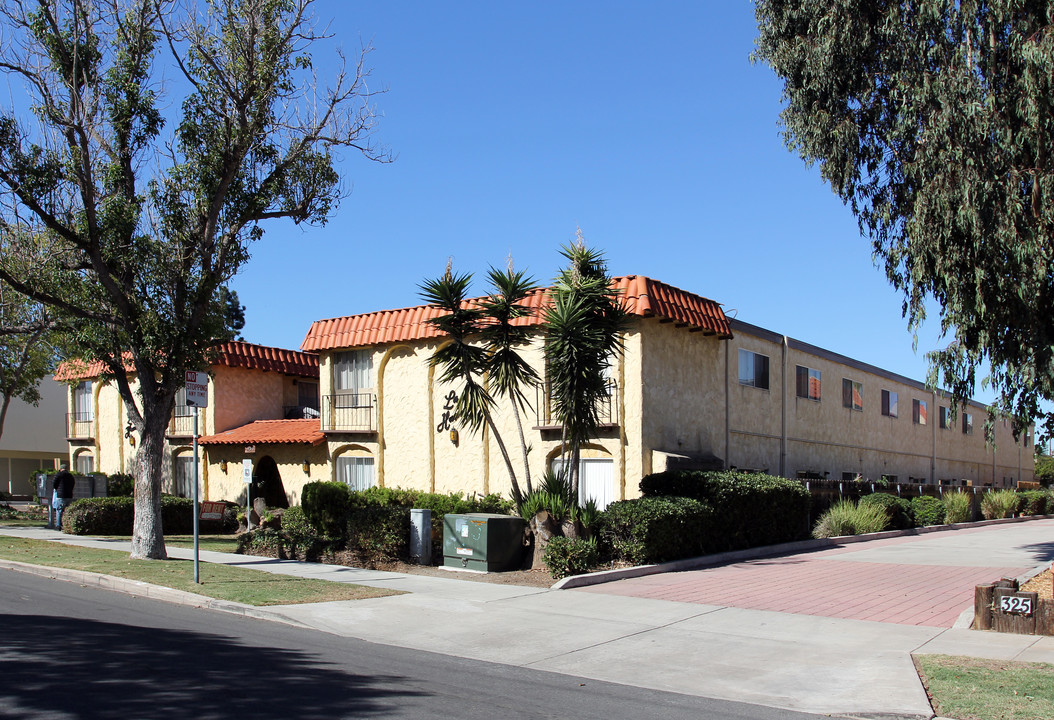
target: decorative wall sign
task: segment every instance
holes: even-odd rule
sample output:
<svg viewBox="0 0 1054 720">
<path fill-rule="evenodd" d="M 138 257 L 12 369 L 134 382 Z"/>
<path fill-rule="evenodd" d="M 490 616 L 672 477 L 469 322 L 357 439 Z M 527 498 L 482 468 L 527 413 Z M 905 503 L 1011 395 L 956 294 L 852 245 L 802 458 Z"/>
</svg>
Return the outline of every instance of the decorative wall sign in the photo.
<svg viewBox="0 0 1054 720">
<path fill-rule="evenodd" d="M 458 399 L 456 392 L 450 391 L 445 398 L 443 409 L 444 411 L 440 421 L 436 427 L 437 433 L 442 433 L 451 430 L 454 422 L 456 421 L 456 413 L 454 412 Z"/>
</svg>

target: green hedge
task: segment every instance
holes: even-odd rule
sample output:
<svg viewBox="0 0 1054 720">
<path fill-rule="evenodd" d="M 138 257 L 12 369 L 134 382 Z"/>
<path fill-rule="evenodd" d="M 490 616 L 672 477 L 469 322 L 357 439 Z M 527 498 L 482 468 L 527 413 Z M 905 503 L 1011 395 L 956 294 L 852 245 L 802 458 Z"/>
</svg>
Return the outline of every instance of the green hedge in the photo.
<svg viewBox="0 0 1054 720">
<path fill-rule="evenodd" d="M 699 500 L 681 497 L 644 497 L 611 503 L 605 511 L 600 521 L 600 537 L 615 558 L 627 561 L 636 565 L 661 562 L 702 555 L 712 550 L 704 544 L 709 535 L 706 531 L 709 524 L 713 522 L 715 514 L 712 508 Z"/>
<path fill-rule="evenodd" d="M 328 482 L 314 482 L 306 484 L 303 489 L 301 502 L 306 520 L 320 536 L 332 538 L 343 536 L 347 515 L 351 507 L 351 493 L 347 485 L 340 482 L 330 481 Z"/>
<path fill-rule="evenodd" d="M 923 495 L 912 499 L 911 505 L 916 524 L 921 527 L 944 524 L 945 520 L 946 511 L 944 502 L 940 499 L 935 497 Z"/>
<path fill-rule="evenodd" d="M 641 480 L 640 489 L 644 497 L 678 496 L 701 500 L 713 509 L 713 518 L 705 529 L 706 537 L 703 543 L 710 553 L 769 545 L 799 540 L 809 537 L 810 494 L 799 481 L 756 473 L 741 473 L 733 471 L 668 471 L 647 476 Z"/>
<path fill-rule="evenodd" d="M 915 524 L 911 502 L 888 493 L 876 493 L 863 496 L 859 501 L 860 505 L 871 505 L 883 508 L 886 512 L 888 519 L 885 529 L 904 530 L 913 528 Z"/>
<path fill-rule="evenodd" d="M 587 573 L 595 567 L 598 561 L 598 552 L 596 542 L 592 540 L 585 540 L 560 536 L 554 536 L 548 542 L 543 552 L 543 559 L 551 574 L 555 579 Z"/>
<path fill-rule="evenodd" d="M 133 530 L 134 500 L 129 497 L 101 497 L 76 500 L 63 513 L 63 531 L 77 535 L 131 535 Z M 173 535 L 193 533 L 193 499 L 162 495 L 161 500 L 162 533 Z M 199 521 L 199 531 L 207 533 L 220 533 L 233 517 L 233 505 L 229 505 L 223 521 Z"/>
</svg>

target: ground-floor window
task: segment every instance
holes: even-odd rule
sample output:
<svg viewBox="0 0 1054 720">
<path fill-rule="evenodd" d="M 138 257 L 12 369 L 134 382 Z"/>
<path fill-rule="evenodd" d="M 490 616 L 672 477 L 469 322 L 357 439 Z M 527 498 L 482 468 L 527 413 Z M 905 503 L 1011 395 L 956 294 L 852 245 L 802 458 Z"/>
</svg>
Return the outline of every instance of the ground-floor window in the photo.
<svg viewBox="0 0 1054 720">
<path fill-rule="evenodd" d="M 605 509 L 609 504 L 617 499 L 614 475 L 614 462 L 610 459 L 599 458 L 580 459 L 579 468 L 579 480 L 578 491 L 580 504 L 585 504 L 588 500 L 592 499 L 600 509 Z M 564 466 L 565 459 L 557 457 L 553 459 L 551 463 L 552 471 L 559 473 Z"/>
<path fill-rule="evenodd" d="M 337 458 L 336 465 L 337 480 L 346 484 L 351 490 L 358 491 L 367 489 L 376 485 L 376 480 L 373 457 L 363 456 L 341 456 Z"/>
<path fill-rule="evenodd" d="M 90 474 L 94 473 L 94 457 L 89 453 L 84 452 L 77 455 L 75 459 L 75 472 L 82 474 Z"/>
<path fill-rule="evenodd" d="M 172 490 L 173 494 L 182 497 L 191 497 L 193 493 L 193 489 L 195 480 L 194 465 L 194 459 L 192 455 L 179 455 L 174 458 L 173 465 L 173 475 Z"/>
</svg>

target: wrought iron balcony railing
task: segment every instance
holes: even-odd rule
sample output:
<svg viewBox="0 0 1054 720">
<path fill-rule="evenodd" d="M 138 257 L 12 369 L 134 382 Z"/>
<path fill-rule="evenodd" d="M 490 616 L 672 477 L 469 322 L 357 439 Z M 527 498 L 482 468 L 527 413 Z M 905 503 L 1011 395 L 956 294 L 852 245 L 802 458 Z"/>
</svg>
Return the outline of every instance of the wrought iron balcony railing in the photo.
<svg viewBox="0 0 1054 720">
<path fill-rule="evenodd" d="M 597 401 L 597 413 L 599 424 L 603 426 L 613 426 L 618 424 L 617 394 L 617 383 L 613 380 L 608 380 L 606 384 L 606 394 Z M 544 428 L 558 427 L 559 423 L 552 411 L 552 403 L 549 383 L 546 383 L 536 391 L 537 426 Z"/>
<path fill-rule="evenodd" d="M 67 413 L 67 437 L 70 439 L 92 439 L 94 431 L 94 420 L 93 413 L 89 412 L 75 412 L 73 413 Z"/>
<path fill-rule="evenodd" d="M 375 432 L 377 428 L 377 399 L 374 393 L 342 393 L 325 396 L 323 400 L 321 427 L 324 432 Z"/>
</svg>

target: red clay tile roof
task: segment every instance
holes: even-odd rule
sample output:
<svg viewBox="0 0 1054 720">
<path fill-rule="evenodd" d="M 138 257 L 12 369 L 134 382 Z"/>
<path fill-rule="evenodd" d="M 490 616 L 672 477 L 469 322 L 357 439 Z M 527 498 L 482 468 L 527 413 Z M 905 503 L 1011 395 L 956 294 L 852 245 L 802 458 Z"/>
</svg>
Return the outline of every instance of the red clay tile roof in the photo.
<svg viewBox="0 0 1054 720">
<path fill-rule="evenodd" d="M 441 311 L 434 306 L 422 305 L 403 309 L 384 311 L 317 321 L 312 324 L 300 349 L 309 352 L 434 338 L 441 334 L 426 320 L 439 316 Z M 728 319 L 716 302 L 646 277 L 632 275 L 613 279 L 613 288 L 619 290 L 630 314 L 642 317 L 652 317 L 724 338 L 732 338 Z M 535 312 L 515 322 L 521 325 L 537 325 L 541 323 L 541 311 L 549 302 L 547 290 L 540 290 L 526 297 L 522 304 Z"/>
<path fill-rule="evenodd" d="M 293 419 L 291 420 L 261 420 L 217 434 L 199 438 L 198 443 L 204 445 L 298 444 L 319 445 L 325 441 L 325 436 L 321 430 L 321 425 L 319 419 Z"/>
<path fill-rule="evenodd" d="M 241 341 L 234 341 L 216 346 L 217 358 L 213 361 L 212 366 L 240 367 L 265 371 L 273 371 L 302 377 L 319 378 L 319 360 L 317 355 L 302 352 L 259 345 Z M 102 361 L 86 362 L 75 359 L 60 364 L 54 377 L 57 382 L 95 378 L 103 375 L 106 369 Z M 130 372 L 134 372 L 130 354 L 125 354 L 126 367 Z"/>
<path fill-rule="evenodd" d="M 218 357 L 212 364 L 231 367 L 238 367 L 277 372 L 304 377 L 319 377 L 319 359 L 317 355 L 289 350 L 253 344 L 242 341 L 235 341 L 217 346 Z"/>
</svg>

